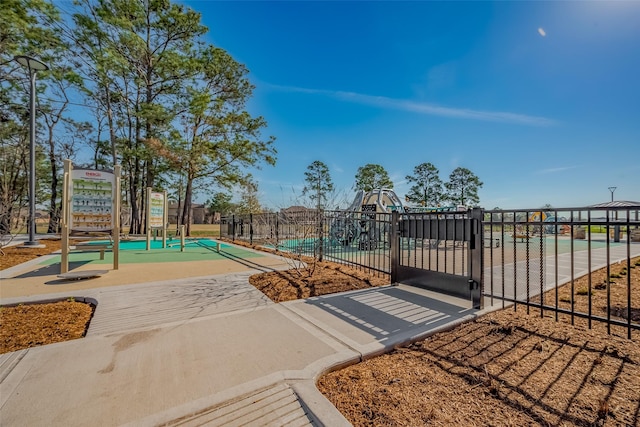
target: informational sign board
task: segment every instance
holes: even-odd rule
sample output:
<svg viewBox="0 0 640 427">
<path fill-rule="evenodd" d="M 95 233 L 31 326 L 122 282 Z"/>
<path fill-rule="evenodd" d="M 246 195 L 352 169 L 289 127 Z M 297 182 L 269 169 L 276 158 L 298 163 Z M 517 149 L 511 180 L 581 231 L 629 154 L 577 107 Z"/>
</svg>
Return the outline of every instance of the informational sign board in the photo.
<svg viewBox="0 0 640 427">
<path fill-rule="evenodd" d="M 164 198 L 165 196 L 163 192 L 150 192 L 150 211 L 149 213 L 150 217 L 149 222 L 150 220 L 149 226 L 153 228 L 162 228 L 166 225 L 164 224 L 165 212 L 165 202 Z"/>
<path fill-rule="evenodd" d="M 377 205 L 375 204 L 363 204 L 361 209 L 362 211 L 362 217 L 365 218 L 369 218 L 375 220 L 376 218 Z"/>
<path fill-rule="evenodd" d="M 71 173 L 70 200 L 70 207 L 71 211 L 69 229 L 80 231 L 107 231 L 114 229 L 113 199 L 115 184 L 115 177 L 113 173 L 102 171 L 83 169 L 73 169 Z"/>
</svg>

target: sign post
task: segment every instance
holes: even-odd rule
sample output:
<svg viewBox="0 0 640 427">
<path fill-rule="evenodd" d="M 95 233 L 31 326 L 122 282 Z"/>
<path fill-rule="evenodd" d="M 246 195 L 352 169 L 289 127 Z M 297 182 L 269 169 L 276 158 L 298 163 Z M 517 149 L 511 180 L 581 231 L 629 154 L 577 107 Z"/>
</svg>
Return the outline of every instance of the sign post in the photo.
<svg viewBox="0 0 640 427">
<path fill-rule="evenodd" d="M 162 229 L 162 248 L 166 248 L 167 220 L 168 216 L 167 201 L 167 196 L 166 191 L 162 192 L 153 192 L 151 187 L 147 187 L 146 220 L 147 239 L 146 250 L 150 250 L 150 245 L 152 229 Z"/>
<path fill-rule="evenodd" d="M 118 270 L 119 266 L 119 249 L 121 225 L 120 221 L 121 205 L 121 165 L 114 165 L 114 171 L 115 179 L 114 186 L 114 190 L 112 194 L 113 206 L 114 207 L 113 222 L 113 263 L 114 270 Z"/>
<path fill-rule="evenodd" d="M 90 232 L 109 232 L 113 238 L 113 262 L 114 269 L 118 269 L 119 263 L 120 203 L 120 175 L 121 169 L 120 165 L 115 165 L 114 172 L 84 169 L 74 169 L 71 161 L 67 159 L 64 163 L 63 187 L 61 224 L 62 230 L 61 243 L 62 247 L 61 264 L 61 274 L 68 273 L 69 256 L 69 238 L 71 231 Z"/>
<path fill-rule="evenodd" d="M 70 213 L 71 209 L 69 193 L 70 185 L 70 177 L 73 166 L 71 160 L 65 158 L 64 163 L 63 186 L 61 221 L 61 260 L 60 273 L 63 274 L 68 272 L 69 258 L 69 231 Z"/>
</svg>

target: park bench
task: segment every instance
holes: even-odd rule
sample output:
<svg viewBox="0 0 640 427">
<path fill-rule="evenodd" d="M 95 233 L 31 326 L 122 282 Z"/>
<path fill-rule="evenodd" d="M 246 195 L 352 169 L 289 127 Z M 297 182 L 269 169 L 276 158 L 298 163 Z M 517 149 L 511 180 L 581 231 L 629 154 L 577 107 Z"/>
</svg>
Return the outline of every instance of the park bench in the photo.
<svg viewBox="0 0 640 427">
<path fill-rule="evenodd" d="M 80 243 L 76 243 L 75 246 L 70 246 L 70 251 L 79 252 L 93 252 L 100 251 L 100 260 L 104 260 L 104 254 L 107 249 L 111 249 L 114 247 L 110 244 L 102 244 Z"/>
<path fill-rule="evenodd" d="M 104 260 L 105 251 L 113 249 L 113 242 L 111 232 L 94 232 L 72 231 L 70 236 L 76 241 L 75 245 L 69 246 L 69 252 L 100 252 L 100 260 Z M 103 239 L 108 236 L 109 240 L 109 243 L 91 243 L 92 240 L 99 239 Z"/>
</svg>

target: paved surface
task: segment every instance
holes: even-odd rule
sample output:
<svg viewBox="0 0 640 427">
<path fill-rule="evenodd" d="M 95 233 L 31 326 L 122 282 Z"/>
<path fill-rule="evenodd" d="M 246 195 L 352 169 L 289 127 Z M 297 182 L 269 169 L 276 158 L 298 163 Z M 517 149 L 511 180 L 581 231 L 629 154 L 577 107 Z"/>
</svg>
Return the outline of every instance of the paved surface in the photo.
<svg viewBox="0 0 640 427">
<path fill-rule="evenodd" d="M 500 296 L 522 300 L 534 297 L 546 291 L 569 282 L 572 277 L 577 278 L 604 267 L 611 261 L 626 260 L 628 251 L 631 259 L 640 255 L 640 243 L 630 243 L 628 249 L 626 244 L 611 246 L 608 252 L 606 247 L 593 249 L 590 254 L 585 250 L 562 254 L 546 256 L 542 258 L 531 258 L 528 263 L 526 260 L 504 265 L 504 280 L 503 276 L 503 268 L 499 266 L 485 268 L 484 276 L 485 280 L 485 293 Z M 501 288 L 504 282 L 504 294 Z"/>
<path fill-rule="evenodd" d="M 248 260 L 230 260 L 134 265 L 89 281 L 69 282 L 55 280 L 56 273 L 37 260 L 2 272 L 0 304 L 38 301 L 74 297 L 98 304 L 86 338 L 0 355 L 0 426 L 50 426 L 118 425 L 137 426 L 174 425 L 188 426 L 349 425 L 345 418 L 316 390 L 315 380 L 325 372 L 366 359 L 483 314 L 462 301 L 403 285 L 377 288 L 274 304 L 247 282 L 251 273 L 288 268 L 287 262 L 275 256 L 257 256 Z M 509 284 L 505 293 L 522 295 L 527 275 L 539 287 L 540 278 L 531 276 L 524 263 L 505 266 L 505 282 L 514 276 L 516 284 Z M 543 288 L 555 284 L 555 258 L 546 258 Z M 571 263 L 561 255 L 558 259 L 558 282 L 567 281 Z M 574 276 L 582 274 L 588 265 L 579 252 L 574 259 Z M 597 268 L 606 262 L 606 255 L 594 249 L 590 266 Z M 502 270 L 486 271 L 486 277 L 502 275 Z M 75 267 L 81 270 L 93 268 L 91 263 Z M 610 259 L 623 256 L 612 251 Z M 539 267 L 529 264 L 530 272 Z"/>
<path fill-rule="evenodd" d="M 477 316 L 478 312 L 464 307 L 468 303 L 452 299 L 445 301 L 429 292 L 403 286 L 377 288 L 278 304 L 273 303 L 248 283 L 248 277 L 256 272 L 288 268 L 287 262 L 275 256 L 253 257 L 250 263 L 234 262 L 233 268 L 221 261 L 205 263 L 181 263 L 179 268 L 185 276 L 208 271 L 209 275 L 176 280 L 164 280 L 168 268 L 143 267 L 147 281 L 124 285 L 119 284 L 127 274 L 112 271 L 100 278 L 84 282 L 52 282 L 51 270 L 42 271 L 42 262 L 2 271 L 2 304 L 48 300 L 72 296 L 98 304 L 86 338 L 0 355 L 0 425 L 22 426 L 147 425 L 236 425 L 318 425 L 337 426 L 349 424 L 315 387 L 315 380 L 326 371 L 351 364 Z M 77 268 L 92 269 L 91 263 Z M 12 298 L 4 298 L 8 289 Z"/>
</svg>

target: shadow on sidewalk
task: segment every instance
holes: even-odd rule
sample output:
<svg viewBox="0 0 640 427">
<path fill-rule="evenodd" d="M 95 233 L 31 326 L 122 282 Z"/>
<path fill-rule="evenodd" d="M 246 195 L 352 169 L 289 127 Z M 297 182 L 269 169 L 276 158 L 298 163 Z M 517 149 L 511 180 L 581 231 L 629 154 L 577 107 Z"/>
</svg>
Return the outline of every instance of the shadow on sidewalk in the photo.
<svg viewBox="0 0 640 427">
<path fill-rule="evenodd" d="M 372 335 L 379 342 L 383 342 L 396 335 L 417 334 L 438 328 L 467 316 L 475 314 L 477 310 L 452 304 L 395 287 L 388 287 L 380 289 L 372 289 L 351 293 L 310 298 L 305 303 L 315 306 Z"/>
</svg>

